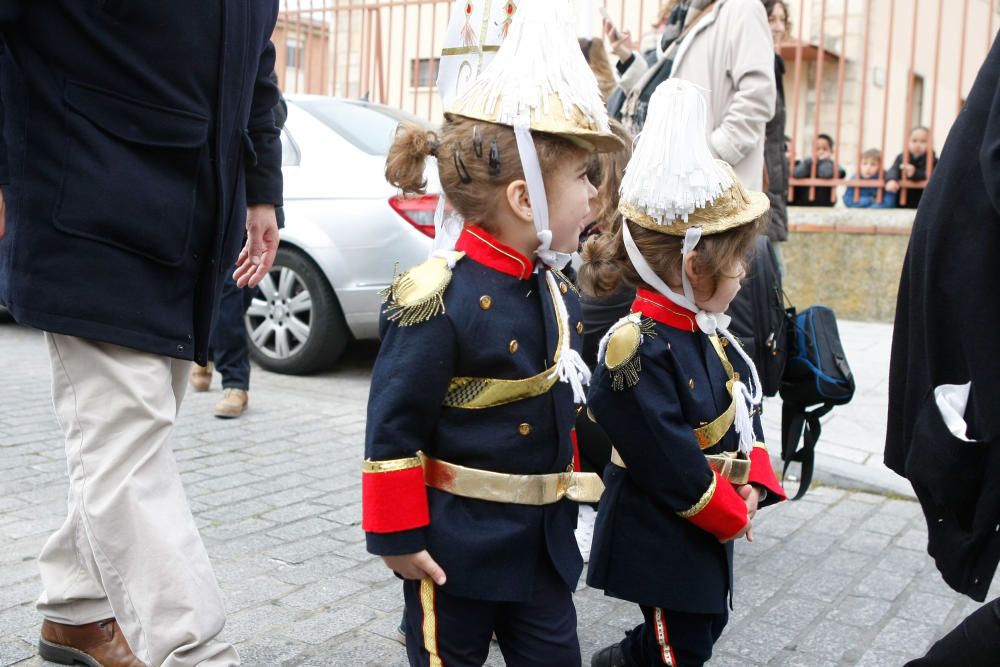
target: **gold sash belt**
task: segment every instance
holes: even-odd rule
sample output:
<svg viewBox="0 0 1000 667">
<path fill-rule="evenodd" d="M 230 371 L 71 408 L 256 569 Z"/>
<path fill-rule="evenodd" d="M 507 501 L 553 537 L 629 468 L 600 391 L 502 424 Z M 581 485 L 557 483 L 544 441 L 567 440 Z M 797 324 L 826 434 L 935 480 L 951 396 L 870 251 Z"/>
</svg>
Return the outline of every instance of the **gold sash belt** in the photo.
<svg viewBox="0 0 1000 667">
<path fill-rule="evenodd" d="M 495 502 L 538 506 L 555 503 L 564 498 L 579 502 L 597 502 L 604 490 L 603 482 L 597 474 L 571 472 L 529 475 L 521 474 L 509 474 L 476 469 L 445 462 L 420 453 L 426 486 L 459 496 Z"/>
<path fill-rule="evenodd" d="M 751 460 L 735 452 L 728 452 L 717 455 L 704 455 L 710 466 L 729 482 L 736 485 L 743 485 L 748 483 L 751 466 Z M 611 463 L 622 468 L 627 468 L 616 449 L 612 447 L 611 456 Z"/>
</svg>

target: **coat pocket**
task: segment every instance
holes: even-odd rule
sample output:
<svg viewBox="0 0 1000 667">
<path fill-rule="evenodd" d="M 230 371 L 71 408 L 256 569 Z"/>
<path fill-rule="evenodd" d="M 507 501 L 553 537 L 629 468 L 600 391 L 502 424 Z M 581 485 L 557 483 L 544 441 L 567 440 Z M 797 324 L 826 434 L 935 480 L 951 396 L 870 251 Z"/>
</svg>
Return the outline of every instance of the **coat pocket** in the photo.
<svg viewBox="0 0 1000 667">
<path fill-rule="evenodd" d="M 148 104 L 91 86 L 70 82 L 65 91 L 67 138 L 66 154 L 55 216 L 55 226 L 63 232 L 118 247 L 168 266 L 178 266 L 185 257 L 194 222 L 198 177 L 207 139 L 209 120 L 198 115 Z"/>
<path fill-rule="evenodd" d="M 952 433 L 944 421 L 932 390 L 928 394 L 918 415 L 905 465 L 906 473 L 917 495 L 925 506 L 929 518 L 956 521 L 961 528 L 967 529 L 971 526 L 976 504 L 984 483 L 987 446 L 985 442 L 963 440 Z"/>
</svg>

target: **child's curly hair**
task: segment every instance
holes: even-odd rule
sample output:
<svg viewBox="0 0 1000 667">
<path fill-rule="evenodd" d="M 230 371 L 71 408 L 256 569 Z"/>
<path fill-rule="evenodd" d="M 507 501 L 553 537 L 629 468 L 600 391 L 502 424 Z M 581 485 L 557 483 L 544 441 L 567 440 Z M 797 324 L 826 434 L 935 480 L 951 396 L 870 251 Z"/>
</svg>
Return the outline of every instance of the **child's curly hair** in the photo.
<svg viewBox="0 0 1000 667">
<path fill-rule="evenodd" d="M 385 172 L 386 180 L 408 194 L 422 194 L 426 189 L 425 166 L 427 156 L 436 156 L 438 171 L 444 193 L 455 210 L 471 223 L 483 225 L 489 232 L 492 217 L 505 193 L 508 184 L 524 177 L 513 128 L 507 126 L 456 116 L 448 117 L 438 133 L 411 125 L 401 125 L 387 157 Z M 548 186 L 548 178 L 571 156 L 585 154 L 585 150 L 567 139 L 547 133 L 532 132 L 543 176 Z"/>
<path fill-rule="evenodd" d="M 584 245 L 581 254 L 583 263 L 578 272 L 578 283 L 583 294 L 597 297 L 609 295 L 618 290 L 623 282 L 633 287 L 646 286 L 629 259 L 624 246 L 622 227 L 615 231 L 589 238 Z M 738 261 L 747 264 L 761 229 L 769 218 L 769 214 L 765 214 L 755 221 L 721 233 L 703 236 L 697 247 L 696 266 L 699 272 L 712 276 L 711 288 L 713 293 L 721 277 Z M 626 219 L 622 224 L 628 224 L 630 233 L 645 260 L 656 274 L 666 282 L 681 271 L 683 237 L 665 234 L 647 229 Z"/>
</svg>

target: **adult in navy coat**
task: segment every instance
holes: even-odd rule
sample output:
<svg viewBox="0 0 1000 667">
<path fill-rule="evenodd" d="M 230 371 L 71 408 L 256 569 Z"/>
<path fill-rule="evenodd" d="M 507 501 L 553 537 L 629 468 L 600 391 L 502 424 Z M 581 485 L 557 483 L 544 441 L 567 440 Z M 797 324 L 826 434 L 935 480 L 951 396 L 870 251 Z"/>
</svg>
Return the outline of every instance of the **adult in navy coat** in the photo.
<svg viewBox="0 0 1000 667">
<path fill-rule="evenodd" d="M 929 533 L 928 550 L 949 586 L 981 602 L 985 598 L 1000 559 L 1000 360 L 995 349 L 1000 320 L 1000 301 L 996 294 L 1000 237 L 1000 51 L 1000 41 L 995 41 L 946 143 L 918 209 L 900 285 L 891 360 L 886 465 L 911 481 L 927 518 Z M 970 617 L 913 665 L 995 665 L 1000 655 L 1000 600 L 994 600 Z M 952 428 L 948 428 L 937 394 L 953 396 Z"/>
<path fill-rule="evenodd" d="M 182 400 L 192 359 L 205 363 L 211 320 L 226 272 L 233 272 L 246 225 L 249 239 L 237 271 L 240 284 L 256 284 L 270 267 L 278 240 L 273 207 L 281 204 L 280 143 L 272 112 L 279 95 L 270 77 L 275 53 L 270 39 L 278 12 L 278 0 L 0 0 L 0 114 L 3 130 L 0 145 L 0 300 L 20 323 L 43 330 L 52 361 L 54 405 L 65 434 L 70 477 L 68 518 L 45 545 L 39 559 L 44 590 L 37 605 L 44 616 L 40 652 L 50 662 L 114 665 L 238 665 L 234 647 L 216 638 L 225 623 L 220 591 L 188 507 L 167 439 Z"/>
</svg>

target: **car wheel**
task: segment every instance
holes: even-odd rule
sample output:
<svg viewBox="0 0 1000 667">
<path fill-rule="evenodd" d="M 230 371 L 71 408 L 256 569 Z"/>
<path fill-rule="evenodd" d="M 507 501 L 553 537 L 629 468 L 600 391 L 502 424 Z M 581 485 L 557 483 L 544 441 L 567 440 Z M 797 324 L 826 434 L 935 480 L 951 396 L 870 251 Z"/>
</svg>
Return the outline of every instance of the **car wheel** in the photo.
<svg viewBox="0 0 1000 667">
<path fill-rule="evenodd" d="M 334 291 L 316 265 L 303 252 L 282 246 L 277 252 L 273 267 L 261 283 L 245 315 L 252 359 L 267 370 L 287 374 L 307 374 L 328 368 L 341 355 L 351 336 Z"/>
</svg>

